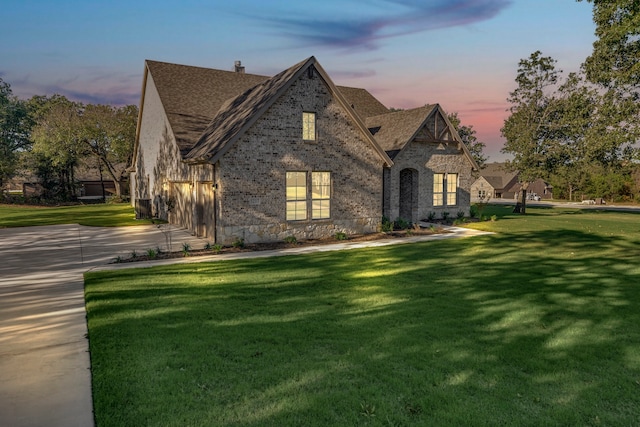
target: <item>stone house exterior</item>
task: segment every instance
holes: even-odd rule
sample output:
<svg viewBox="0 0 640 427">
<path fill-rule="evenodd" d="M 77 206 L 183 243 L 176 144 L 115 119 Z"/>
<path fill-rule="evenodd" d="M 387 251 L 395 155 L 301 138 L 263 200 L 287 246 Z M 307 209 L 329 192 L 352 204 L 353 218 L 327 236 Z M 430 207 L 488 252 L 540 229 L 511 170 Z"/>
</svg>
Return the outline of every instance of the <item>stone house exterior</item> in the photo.
<svg viewBox="0 0 640 427">
<path fill-rule="evenodd" d="M 480 176 L 475 180 L 471 186 L 471 201 L 474 202 L 478 201 L 482 198 L 515 200 L 517 197 L 521 197 L 522 185 L 519 178 L 519 171 L 512 171 L 506 168 L 505 163 L 494 162 L 487 164 L 485 168 L 480 171 Z M 531 194 L 536 193 L 541 199 L 548 200 L 553 199 L 553 187 L 542 179 L 539 178 L 529 183 L 526 191 Z"/>
<path fill-rule="evenodd" d="M 438 105 L 393 114 L 366 90 L 336 86 L 313 56 L 270 78 L 248 74 L 237 63 L 235 72 L 146 61 L 131 180 L 132 201 L 137 208 L 146 207 L 150 214 L 187 228 L 196 234 L 216 243 L 281 241 L 290 236 L 302 239 L 329 237 L 338 232 L 350 234 L 376 232 L 379 228 L 383 214 L 390 218 L 407 214 L 406 220 L 417 221 L 429 212 L 455 208 L 468 213 L 471 170 L 477 167 Z M 443 176 L 445 190 L 433 183 L 434 173 Z M 456 182 L 447 196 L 446 179 L 450 174 Z M 402 143 L 389 136 L 402 128 Z M 433 207 L 431 201 L 444 199 L 444 204 Z M 407 121 L 406 126 L 397 126 L 398 118 Z"/>
</svg>

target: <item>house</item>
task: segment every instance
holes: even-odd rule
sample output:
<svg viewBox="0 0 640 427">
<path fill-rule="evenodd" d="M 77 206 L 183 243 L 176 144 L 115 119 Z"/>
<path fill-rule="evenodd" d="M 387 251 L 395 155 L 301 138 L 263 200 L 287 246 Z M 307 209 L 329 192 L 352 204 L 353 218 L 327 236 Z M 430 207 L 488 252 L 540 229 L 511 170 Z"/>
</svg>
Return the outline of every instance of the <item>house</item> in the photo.
<svg viewBox="0 0 640 427">
<path fill-rule="evenodd" d="M 519 171 L 512 171 L 508 169 L 504 163 L 495 162 L 487 164 L 485 168 L 480 171 L 480 176 L 473 183 L 471 187 L 471 197 L 472 202 L 483 200 L 500 199 L 515 199 L 520 193 L 522 189 L 522 184 L 519 180 Z M 528 185 L 527 192 L 537 194 L 542 199 L 553 199 L 552 186 L 541 179 L 537 179 Z"/>
<path fill-rule="evenodd" d="M 133 159 L 131 182 L 132 201 L 138 210 L 168 220 L 216 243 L 280 241 L 290 236 L 302 239 L 329 237 L 340 231 L 349 234 L 377 232 L 383 215 L 417 221 L 431 212 L 469 213 L 471 174 L 477 166 L 439 105 L 393 113 L 364 89 L 337 86 L 313 56 L 271 77 L 247 74 L 238 61 L 234 72 L 146 60 L 141 103 Z"/>
</svg>

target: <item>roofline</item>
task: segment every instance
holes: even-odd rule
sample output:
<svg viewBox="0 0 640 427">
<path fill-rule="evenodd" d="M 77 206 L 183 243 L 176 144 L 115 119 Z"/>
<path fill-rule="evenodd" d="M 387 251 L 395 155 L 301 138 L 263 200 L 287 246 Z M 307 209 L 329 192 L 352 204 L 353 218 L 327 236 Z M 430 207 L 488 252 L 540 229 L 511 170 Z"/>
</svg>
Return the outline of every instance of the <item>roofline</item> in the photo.
<svg viewBox="0 0 640 427">
<path fill-rule="evenodd" d="M 321 65 L 312 57 L 314 60 L 314 66 L 327 85 L 334 96 L 352 119 L 368 141 L 382 158 L 385 164 L 385 166 L 390 167 L 394 164 L 393 160 L 391 159 L 377 142 L 369 130 L 360 118 L 359 116 L 350 105 L 328 75 Z"/>
<path fill-rule="evenodd" d="M 132 163 L 127 170 L 131 172 L 136 171 L 136 160 L 138 151 L 141 125 L 144 106 L 144 103 L 146 92 L 147 79 L 149 71 L 146 59 L 145 61 L 141 93 L 140 104 L 136 126 L 136 132 L 134 142 L 134 149 L 132 159 Z"/>
<path fill-rule="evenodd" d="M 458 147 L 462 150 L 465 155 L 470 162 L 474 171 L 479 171 L 480 169 L 477 163 L 471 154 L 467 147 L 461 139 L 457 130 L 451 123 L 447 115 L 440 105 L 441 104 L 436 104 L 436 108 L 433 110 L 439 110 L 446 123 L 452 130 L 452 134 L 454 138 L 458 143 Z"/>
<path fill-rule="evenodd" d="M 197 164 L 206 163 L 215 164 L 237 141 L 264 113 L 264 112 L 270 108 L 309 67 L 313 65 L 329 89 L 332 94 L 355 123 L 365 137 L 375 150 L 381 157 L 387 167 L 391 167 L 393 162 L 382 148 L 378 144 L 370 133 L 368 129 L 346 101 L 333 82 L 314 56 L 309 57 L 276 93 L 263 105 L 261 109 L 255 112 L 247 122 L 214 156 L 207 158 L 202 157 L 193 159 L 183 160 L 186 164 Z"/>
</svg>

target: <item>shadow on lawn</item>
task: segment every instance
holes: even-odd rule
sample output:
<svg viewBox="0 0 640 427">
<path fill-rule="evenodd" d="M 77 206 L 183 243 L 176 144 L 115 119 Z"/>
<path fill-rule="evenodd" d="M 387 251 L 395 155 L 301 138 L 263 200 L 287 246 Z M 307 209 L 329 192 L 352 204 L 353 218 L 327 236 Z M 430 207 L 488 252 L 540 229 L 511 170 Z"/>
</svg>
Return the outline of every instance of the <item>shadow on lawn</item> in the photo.
<svg viewBox="0 0 640 427">
<path fill-rule="evenodd" d="M 639 269 L 640 242 L 631 238 L 608 237 L 576 231 L 556 230 L 537 233 L 505 234 L 466 239 L 299 256 L 102 273 L 97 285 L 88 274 L 86 298 L 88 304 L 97 420 L 110 418 L 119 402 L 130 401 L 126 424 L 135 424 L 154 416 L 163 421 L 163 405 L 172 400 L 170 412 L 186 423 L 230 425 L 356 425 L 367 421 L 374 425 L 423 423 L 480 425 L 529 423 L 549 425 L 632 424 L 640 419 L 640 310 Z M 172 397 L 153 405 L 143 387 L 129 388 L 119 373 L 127 369 L 140 376 L 132 380 Z M 108 371 L 103 364 L 115 360 L 124 348 L 127 353 L 125 365 Z M 377 419 L 366 418 L 372 407 L 377 409 Z M 222 412 L 228 415 L 226 424 L 218 416 Z"/>
</svg>

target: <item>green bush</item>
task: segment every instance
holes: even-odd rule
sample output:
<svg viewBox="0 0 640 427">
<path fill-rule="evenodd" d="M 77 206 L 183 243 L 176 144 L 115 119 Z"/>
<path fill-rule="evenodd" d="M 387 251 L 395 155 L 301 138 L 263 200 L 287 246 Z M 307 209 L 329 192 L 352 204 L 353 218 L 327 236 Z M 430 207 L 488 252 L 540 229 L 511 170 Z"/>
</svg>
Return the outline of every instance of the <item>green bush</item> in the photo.
<svg viewBox="0 0 640 427">
<path fill-rule="evenodd" d="M 341 241 L 343 240 L 347 240 L 348 238 L 347 234 L 343 232 L 337 232 L 336 234 L 335 232 L 334 238 Z"/>
<path fill-rule="evenodd" d="M 383 216 L 382 218 L 381 227 L 381 232 L 385 232 L 385 233 L 393 231 L 393 223 L 387 217 Z"/>
<path fill-rule="evenodd" d="M 284 242 L 289 244 L 293 244 L 297 243 L 297 238 L 294 236 L 287 236 L 286 238 L 285 236 Z"/>
<path fill-rule="evenodd" d="M 404 230 L 405 230 L 411 227 L 411 222 L 408 221 L 402 218 L 398 217 L 395 221 L 395 229 Z"/>
<path fill-rule="evenodd" d="M 433 222 L 436 218 L 436 212 L 432 211 L 428 213 L 428 217 L 427 218 L 429 222 Z"/>
<path fill-rule="evenodd" d="M 236 248 L 243 248 L 245 247 L 245 243 L 243 238 L 237 238 L 232 244 L 233 247 Z"/>
</svg>

